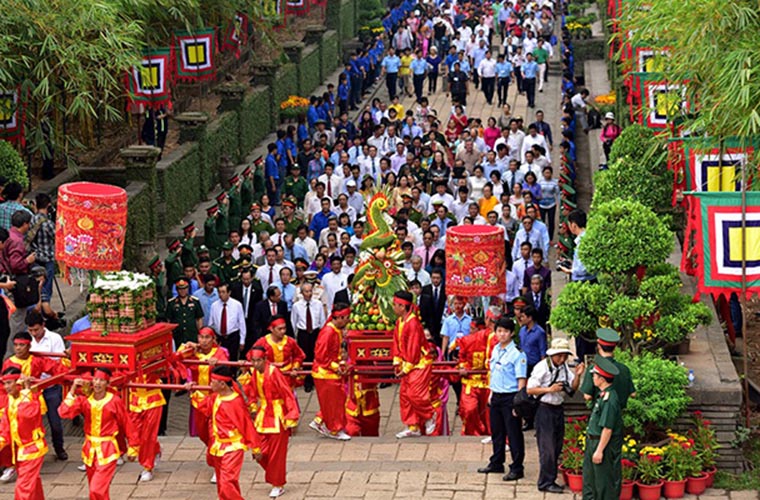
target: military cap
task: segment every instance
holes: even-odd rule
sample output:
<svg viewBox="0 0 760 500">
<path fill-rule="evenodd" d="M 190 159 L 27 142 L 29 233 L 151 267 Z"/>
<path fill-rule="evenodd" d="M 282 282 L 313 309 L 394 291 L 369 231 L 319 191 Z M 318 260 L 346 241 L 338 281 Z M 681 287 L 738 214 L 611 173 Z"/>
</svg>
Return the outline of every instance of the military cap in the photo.
<svg viewBox="0 0 760 500">
<path fill-rule="evenodd" d="M 263 156 L 260 156 L 254 160 L 253 164 L 258 167 L 259 166 L 261 166 L 264 162 Z"/>
<path fill-rule="evenodd" d="M 239 176 L 237 173 L 229 178 L 229 183 L 234 185 L 235 184 L 239 181 Z"/>
<path fill-rule="evenodd" d="M 227 193 L 223 191 L 218 195 L 215 198 L 217 202 L 221 203 L 222 202 L 226 199 L 227 195 Z"/>
<path fill-rule="evenodd" d="M 177 289 L 184 289 L 189 288 L 189 284 L 187 280 L 185 279 L 180 279 L 176 281 L 175 285 Z"/>
<path fill-rule="evenodd" d="M 196 229 L 196 228 L 193 222 L 190 222 L 190 223 L 183 227 L 183 232 L 186 233 L 190 233 Z"/>
<path fill-rule="evenodd" d="M 244 177 L 248 177 L 252 172 L 252 170 L 251 166 L 247 166 L 242 172 L 241 175 Z"/>
<path fill-rule="evenodd" d="M 289 199 L 287 199 L 283 201 L 282 204 L 284 206 L 286 205 L 291 207 L 294 208 L 296 207 L 296 203 L 293 201 Z"/>
<path fill-rule="evenodd" d="M 597 342 L 602 345 L 611 346 L 615 346 L 620 340 L 620 336 L 618 332 L 612 329 L 608 328 L 600 328 L 596 330 Z"/>
<path fill-rule="evenodd" d="M 169 251 L 175 251 L 181 248 L 181 243 L 179 239 L 174 239 L 168 246 Z"/>
<path fill-rule="evenodd" d="M 611 360 L 605 357 L 600 356 L 596 356 L 594 362 L 594 367 L 592 368 L 592 372 L 597 374 L 606 378 L 613 378 L 619 374 L 619 370 Z"/>
<path fill-rule="evenodd" d="M 562 206 L 563 210 L 566 210 L 571 211 L 577 208 L 577 204 L 571 200 L 567 199 L 563 199 L 562 202 Z"/>
<path fill-rule="evenodd" d="M 225 241 L 222 246 L 222 249 L 225 250 L 233 250 L 233 244 L 229 241 Z"/>
<path fill-rule="evenodd" d="M 252 203 L 250 206 L 250 210 L 261 209 L 261 207 L 259 203 Z"/>
<path fill-rule="evenodd" d="M 214 206 L 211 206 L 206 209 L 207 213 L 207 215 L 211 216 L 216 214 L 218 211 L 218 206 L 216 205 L 212 205 Z"/>
<path fill-rule="evenodd" d="M 197 250 L 196 253 L 199 254 L 206 253 L 210 253 L 210 252 L 209 248 L 205 245 L 200 245 Z"/>
<path fill-rule="evenodd" d="M 149 261 L 148 265 L 150 269 L 156 269 L 161 263 L 161 261 L 158 255 L 156 255 Z"/>
</svg>

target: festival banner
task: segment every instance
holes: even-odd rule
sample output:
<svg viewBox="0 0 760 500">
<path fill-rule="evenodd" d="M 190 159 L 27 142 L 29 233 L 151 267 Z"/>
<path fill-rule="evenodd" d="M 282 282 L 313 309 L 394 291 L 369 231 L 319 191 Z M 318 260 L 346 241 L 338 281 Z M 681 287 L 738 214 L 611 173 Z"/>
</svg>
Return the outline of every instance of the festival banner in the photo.
<svg viewBox="0 0 760 500">
<path fill-rule="evenodd" d="M 285 2 L 288 0 L 263 0 L 263 5 L 264 17 L 272 22 L 272 26 L 275 28 L 281 28 L 286 25 L 285 8 Z"/>
<path fill-rule="evenodd" d="M 744 256 L 746 275 L 747 297 L 760 293 L 760 192 L 746 192 L 745 230 L 743 235 L 742 226 L 742 195 L 738 192 L 689 192 L 687 196 L 688 214 L 685 238 L 685 249 L 683 253 L 681 267 L 683 271 L 697 278 L 698 293 L 722 295 L 728 297 L 731 293 L 740 291 L 742 278 L 742 247 L 744 243 Z"/>
<path fill-rule="evenodd" d="M 141 63 L 131 68 L 126 77 L 126 86 L 130 101 L 128 107 L 130 111 L 142 111 L 140 107 L 152 108 L 171 107 L 171 94 L 170 87 L 172 56 L 172 48 L 161 48 L 159 49 L 145 51 Z"/>
<path fill-rule="evenodd" d="M 696 192 L 735 192 L 741 190 L 741 169 L 755 163 L 755 153 L 760 147 L 760 138 L 750 138 L 728 137 L 721 142 L 716 138 L 693 137 L 682 139 L 683 147 L 685 182 L 685 190 Z M 756 172 L 750 172 L 747 177 L 747 183 L 751 182 Z"/>
<path fill-rule="evenodd" d="M 25 141 L 24 136 L 23 124 L 24 120 L 24 107 L 20 95 L 20 89 L 10 91 L 0 90 L 0 140 L 5 140 L 14 144 L 20 143 L 23 147 Z"/>
<path fill-rule="evenodd" d="M 639 94 L 641 98 L 641 102 L 636 111 L 639 123 L 655 130 L 667 129 L 669 121 L 690 112 L 690 104 L 687 97 L 687 87 L 688 81 L 680 82 L 672 82 L 665 80 L 660 73 L 645 73 L 635 72 L 631 74 L 639 80 Z"/>
<path fill-rule="evenodd" d="M 177 80 L 184 82 L 193 82 L 211 79 L 215 78 L 216 33 L 213 27 L 192 33 L 184 31 L 175 32 L 175 42 L 174 46 L 176 58 L 175 73 Z"/>
<path fill-rule="evenodd" d="M 301 16 L 306 14 L 309 12 L 310 4 L 310 0 L 285 0 L 285 15 L 290 16 Z"/>
<path fill-rule="evenodd" d="M 245 13 L 238 12 L 229 23 L 226 30 L 221 48 L 222 51 L 231 51 L 235 52 L 235 57 L 238 58 L 240 57 L 241 48 L 247 44 L 248 39 L 249 19 Z"/>
</svg>

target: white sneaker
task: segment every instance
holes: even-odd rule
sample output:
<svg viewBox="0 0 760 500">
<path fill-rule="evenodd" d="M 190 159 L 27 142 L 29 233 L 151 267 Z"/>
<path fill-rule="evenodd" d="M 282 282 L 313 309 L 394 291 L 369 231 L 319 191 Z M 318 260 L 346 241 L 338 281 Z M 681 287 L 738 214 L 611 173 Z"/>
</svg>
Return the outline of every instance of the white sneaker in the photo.
<svg viewBox="0 0 760 500">
<path fill-rule="evenodd" d="M 430 435 L 435 431 L 436 425 L 436 413 L 434 412 L 431 418 L 425 422 L 425 427 L 426 435 Z"/>
<path fill-rule="evenodd" d="M 422 432 L 418 431 L 414 431 L 408 428 L 396 434 L 396 438 L 398 439 L 402 439 L 412 437 L 420 437 Z"/>
<path fill-rule="evenodd" d="M 0 474 L 0 483 L 6 483 L 13 482 L 16 478 L 17 474 L 15 468 L 11 467 L 7 467 L 3 472 L 1 476 Z"/>
<path fill-rule="evenodd" d="M 335 436 L 335 439 L 339 440 L 346 441 L 351 439 L 351 436 L 347 434 L 344 430 L 340 430 Z"/>
<path fill-rule="evenodd" d="M 121 457 L 120 456 L 117 460 L 117 466 L 121 466 L 124 465 L 125 462 L 123 458 Z"/>
<path fill-rule="evenodd" d="M 315 420 L 312 420 L 309 425 L 309 429 L 310 428 L 318 433 L 326 436 L 330 434 L 329 433 L 325 427 L 323 423 L 320 423 Z"/>
<path fill-rule="evenodd" d="M 273 487 L 269 495 L 270 498 L 276 498 L 282 495 L 285 491 L 283 487 Z"/>
<path fill-rule="evenodd" d="M 491 444 L 492 442 L 492 438 L 493 437 L 489 436 L 484 438 L 481 440 L 481 443 L 485 445 L 486 444 Z"/>
<path fill-rule="evenodd" d="M 148 482 L 152 480 L 153 479 L 153 475 L 152 471 L 147 470 L 143 470 L 140 475 L 139 480 L 141 482 Z"/>
<path fill-rule="evenodd" d="M 217 477 L 216 472 L 214 472 L 209 482 L 213 484 L 216 484 L 217 482 Z"/>
<path fill-rule="evenodd" d="M 86 472 L 86 465 L 83 463 L 77 467 L 78 470 L 84 472 Z"/>
</svg>

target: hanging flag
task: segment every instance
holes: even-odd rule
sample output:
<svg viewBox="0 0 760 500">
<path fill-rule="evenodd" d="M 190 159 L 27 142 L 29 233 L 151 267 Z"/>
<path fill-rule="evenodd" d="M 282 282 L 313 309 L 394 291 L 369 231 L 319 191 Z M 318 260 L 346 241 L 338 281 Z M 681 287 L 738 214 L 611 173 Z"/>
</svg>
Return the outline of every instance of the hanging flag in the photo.
<svg viewBox="0 0 760 500">
<path fill-rule="evenodd" d="M 185 82 L 192 82 L 215 78 L 215 64 L 216 34 L 214 29 L 206 29 L 192 33 L 183 31 L 175 33 L 175 46 L 176 62 L 175 68 L 177 80 Z"/>
<path fill-rule="evenodd" d="M 683 146 L 684 168 L 684 190 L 698 192 L 736 192 L 741 190 L 741 169 L 748 165 L 755 165 L 755 153 L 760 147 L 760 138 L 749 138 L 729 137 L 723 140 L 722 144 L 715 138 L 694 137 L 682 139 Z M 747 185 L 751 183 L 757 172 L 752 171 L 747 173 Z"/>
<path fill-rule="evenodd" d="M 310 4 L 310 0 L 285 0 L 285 15 L 290 16 L 294 15 L 299 16 L 306 15 L 309 11 Z"/>
<path fill-rule="evenodd" d="M 245 46 L 248 40 L 249 18 L 245 13 L 238 12 L 229 23 L 225 33 L 221 49 L 223 51 L 231 51 L 235 52 L 235 56 L 239 59 L 240 55 L 241 47 Z"/>
<path fill-rule="evenodd" d="M 272 26 L 275 28 L 283 28 L 286 24 L 285 9 L 285 4 L 287 0 L 263 0 L 264 4 L 263 10 L 265 18 L 272 22 Z"/>
<path fill-rule="evenodd" d="M 138 66 L 134 66 L 128 73 L 126 78 L 127 90 L 130 100 L 128 107 L 130 111 L 141 111 L 141 107 L 153 108 L 166 107 L 171 107 L 171 94 L 170 87 L 172 52 L 171 47 L 145 51 L 141 62 Z"/>
<path fill-rule="evenodd" d="M 660 73 L 647 73 L 635 72 L 631 74 L 639 80 L 639 94 L 641 98 L 641 102 L 637 110 L 640 123 L 652 129 L 665 129 L 668 125 L 668 121 L 690 112 L 690 106 L 687 96 L 687 87 L 688 81 L 680 82 L 670 82 L 664 79 Z"/>
<path fill-rule="evenodd" d="M 25 141 L 23 126 L 24 120 L 24 107 L 20 95 L 20 89 L 10 91 L 0 90 L 0 139 L 5 140 L 14 144 L 19 143 L 23 146 Z"/>
<path fill-rule="evenodd" d="M 739 292 L 741 288 L 742 274 L 742 244 L 744 243 L 744 261 L 746 273 L 747 298 L 760 292 L 760 192 L 746 192 L 745 231 L 742 235 L 742 195 L 738 192 L 689 192 L 688 197 L 688 214 L 685 238 L 685 250 L 682 257 L 682 270 L 697 277 L 697 292 L 727 296 L 734 292 Z"/>
</svg>

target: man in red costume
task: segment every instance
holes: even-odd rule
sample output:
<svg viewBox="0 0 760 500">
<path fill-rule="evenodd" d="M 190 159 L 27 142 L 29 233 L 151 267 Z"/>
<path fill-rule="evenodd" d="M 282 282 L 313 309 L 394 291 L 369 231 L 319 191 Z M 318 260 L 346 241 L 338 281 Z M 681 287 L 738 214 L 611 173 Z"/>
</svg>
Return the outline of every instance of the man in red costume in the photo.
<svg viewBox="0 0 760 500">
<path fill-rule="evenodd" d="M 77 395 L 77 389 L 88 383 L 88 379 L 82 378 L 75 379 L 69 392 L 59 408 L 60 418 L 71 419 L 81 414 L 84 416 L 84 426 L 85 438 L 82 449 L 82 459 L 85 464 L 91 500 L 110 500 L 109 488 L 116 469 L 117 461 L 126 449 L 125 441 L 128 417 L 125 403 L 116 395 L 108 390 L 111 372 L 105 368 L 96 370 L 91 380 L 92 392 L 89 396 Z"/>
<path fill-rule="evenodd" d="M 283 494 L 286 480 L 288 442 L 292 429 L 297 427 L 300 414 L 294 393 L 289 383 L 289 377 L 285 377 L 277 367 L 268 361 L 268 354 L 262 346 L 255 345 L 247 354 L 255 371 L 243 375 L 239 379 L 249 400 L 249 408 L 255 413 L 254 426 L 256 432 L 253 453 L 255 458 L 265 470 L 265 480 L 273 486 L 269 496 L 275 498 Z M 286 328 L 283 321 L 282 329 Z"/>
<path fill-rule="evenodd" d="M 213 394 L 207 396 L 199 391 L 193 392 L 192 398 L 199 399 L 197 409 L 207 417 L 209 425 L 210 445 L 209 450 L 214 459 L 214 463 L 217 480 L 217 493 L 219 500 L 244 500 L 240 488 L 239 479 L 246 451 L 255 449 L 255 430 L 243 397 L 232 389 L 232 369 L 225 366 L 215 366 L 210 376 L 210 383 Z"/>
<path fill-rule="evenodd" d="M 13 336 L 14 354 L 3 362 L 2 371 L 12 367 L 20 370 L 22 375 L 36 379 L 41 379 L 43 373 L 54 375 L 66 372 L 68 368 L 57 358 L 51 358 L 34 355 L 31 351 L 32 336 L 26 332 L 19 332 Z M 17 475 L 12 463 L 12 453 L 10 447 L 0 451 L 0 466 L 5 467 L 0 478 L 0 482 L 5 483 L 12 481 Z M 47 406 L 43 403 L 42 410 L 43 414 L 47 412 Z"/>
<path fill-rule="evenodd" d="M 128 452 L 128 460 L 133 461 L 138 460 L 143 468 L 139 478 L 140 483 L 153 480 L 153 470 L 161 451 L 158 435 L 162 412 L 162 407 L 167 403 L 160 388 L 134 388 L 129 390 L 129 415 L 128 438 L 129 443 Z M 156 384 L 161 382 L 160 376 L 154 372 L 135 379 L 134 382 Z"/>
<path fill-rule="evenodd" d="M 350 436 L 346 432 L 346 416 L 345 407 L 347 396 L 344 386 L 343 378 L 347 372 L 345 357 L 343 353 L 343 330 L 349 321 L 350 307 L 347 303 L 335 303 L 333 309 L 332 314 L 323 328 L 319 332 L 315 347 L 315 352 L 312 373 L 319 402 L 320 409 L 315 418 L 308 426 L 314 430 L 327 437 L 340 440 L 349 440 Z"/>
<path fill-rule="evenodd" d="M 21 370 L 14 368 L 9 368 L 3 371 L 3 386 L 7 394 L 5 403 L 0 411 L 4 416 L 0 415 L 0 449 L 8 447 L 13 451 L 13 461 L 17 470 L 17 477 L 14 500 L 44 500 L 44 493 L 40 473 L 48 448 L 44 438 L 44 428 L 42 422 L 41 396 L 30 391 L 30 377 L 22 375 Z"/>
<path fill-rule="evenodd" d="M 353 437 L 360 436 L 379 436 L 380 410 L 380 404 L 377 383 L 367 383 L 358 381 L 359 375 L 351 375 L 349 378 L 349 386 L 348 399 L 346 403 L 346 414 L 347 422 L 346 429 L 348 434 Z"/>
<path fill-rule="evenodd" d="M 489 310 L 486 320 L 486 325 L 481 324 L 477 330 L 473 328 L 473 333 L 459 339 L 457 344 L 459 348 L 459 360 L 458 365 L 462 378 L 462 390 L 460 399 L 459 412 L 462 422 L 462 435 L 490 436 L 490 427 L 488 401 L 490 393 L 488 374 L 469 374 L 465 372 L 472 370 L 486 370 L 486 363 L 490 358 L 493 347 L 498 343 L 493 327 L 496 319 L 493 312 Z"/>
<path fill-rule="evenodd" d="M 267 360 L 282 371 L 287 373 L 288 383 L 292 389 L 302 385 L 304 378 L 288 373 L 301 368 L 306 356 L 295 339 L 286 335 L 286 321 L 284 317 L 280 315 L 275 315 L 270 319 L 269 326 L 270 333 L 259 339 L 254 345 L 262 347 L 265 351 Z"/>
<path fill-rule="evenodd" d="M 422 325 L 416 313 L 412 308 L 413 300 L 412 293 L 405 291 L 399 291 L 394 294 L 393 305 L 394 311 L 398 319 L 394 332 L 392 349 L 393 361 L 396 376 L 401 378 L 399 397 L 401 420 L 408 427 L 395 435 L 399 439 L 421 436 L 420 428 L 424 425 L 426 434 L 430 435 L 435 431 L 436 417 L 430 398 L 430 393 L 432 370 L 432 361 Z"/>
<path fill-rule="evenodd" d="M 198 331 L 198 342 L 188 342 L 181 345 L 177 352 L 177 358 L 182 359 L 192 359 L 206 362 L 209 364 L 197 365 L 187 365 L 187 374 L 186 378 L 189 382 L 201 385 L 209 385 L 211 371 L 218 361 L 229 361 L 227 350 L 216 344 L 216 335 L 213 329 L 205 327 Z M 206 446 L 206 462 L 208 466 L 214 468 L 214 461 L 208 450 L 210 441 L 208 420 L 206 416 L 197 410 L 197 405 L 205 398 L 205 393 L 199 392 L 197 398 L 191 398 L 191 407 L 189 421 L 190 435 L 199 437 Z M 215 472 L 209 482 L 216 484 L 217 479 Z"/>
</svg>

